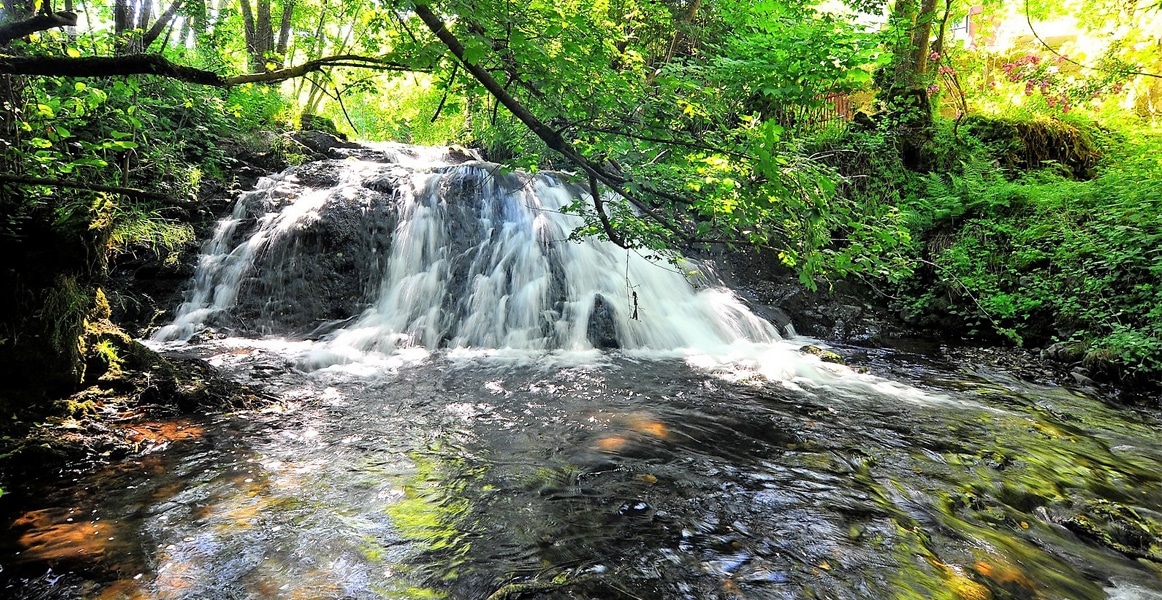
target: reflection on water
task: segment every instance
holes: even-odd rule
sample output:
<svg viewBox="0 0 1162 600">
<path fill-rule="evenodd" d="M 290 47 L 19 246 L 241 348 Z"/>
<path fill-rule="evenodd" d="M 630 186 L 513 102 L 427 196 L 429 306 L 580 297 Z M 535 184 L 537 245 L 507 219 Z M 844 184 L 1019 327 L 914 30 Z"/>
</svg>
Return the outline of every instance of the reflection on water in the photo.
<svg viewBox="0 0 1162 600">
<path fill-rule="evenodd" d="M 141 445 L 170 447 L 71 483 L 7 497 L 1 576 L 6 597 L 23 598 L 941 598 L 964 600 L 1016 598 L 1162 599 L 1162 445 L 1158 418 L 1104 404 L 1075 392 L 999 379 L 989 381 L 898 358 L 900 385 L 841 373 L 830 386 L 807 380 L 766 381 L 680 360 L 607 353 L 588 363 L 561 357 L 531 362 L 500 356 L 431 355 L 374 378 L 334 369 L 307 374 L 285 367 L 274 376 L 268 365 L 295 361 L 263 344 L 241 353 L 236 339 L 201 350 L 238 379 L 260 379 L 284 402 L 260 412 L 210 416 L 200 422 L 140 426 Z"/>
</svg>

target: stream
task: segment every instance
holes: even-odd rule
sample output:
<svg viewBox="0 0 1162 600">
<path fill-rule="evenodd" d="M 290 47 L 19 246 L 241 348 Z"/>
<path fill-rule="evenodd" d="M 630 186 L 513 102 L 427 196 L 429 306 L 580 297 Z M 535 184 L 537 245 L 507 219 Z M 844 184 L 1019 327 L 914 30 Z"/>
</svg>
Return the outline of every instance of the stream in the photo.
<svg viewBox="0 0 1162 600">
<path fill-rule="evenodd" d="M 870 350 L 859 368 L 826 363 L 799 348 L 817 343 L 759 319 L 732 292 L 716 285 L 712 265 L 654 260 L 604 243 L 566 241 L 578 218 L 560 213 L 583 193 L 560 177 L 506 173 L 478 160 L 455 161 L 443 150 L 380 144 L 274 175 L 246 194 L 208 242 L 183 306 L 150 343 L 161 351 L 203 358 L 229 377 L 278 399 L 258 409 L 206 414 L 152 426 L 139 454 L 97 472 L 5 499 L 0 547 L 0 596 L 23 599 L 428 598 L 733 598 L 1162 599 L 1162 419 L 1155 413 L 1114 406 L 1081 391 L 1031 384 L 1000 373 L 902 350 Z"/>
</svg>

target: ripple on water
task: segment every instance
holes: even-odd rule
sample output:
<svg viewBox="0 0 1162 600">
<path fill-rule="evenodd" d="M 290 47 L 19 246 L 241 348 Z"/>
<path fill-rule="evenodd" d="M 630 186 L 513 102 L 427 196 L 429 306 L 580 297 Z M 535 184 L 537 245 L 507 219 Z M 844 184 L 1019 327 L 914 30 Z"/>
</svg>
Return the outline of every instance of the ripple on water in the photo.
<svg viewBox="0 0 1162 600">
<path fill-rule="evenodd" d="M 513 583 L 538 586 L 544 596 L 635 597 L 881 598 L 903 593 L 917 596 L 1089 598 L 1158 599 L 1157 563 L 1130 555 L 1150 548 L 1115 535 L 1119 527 L 1158 527 L 1162 506 L 1162 449 L 1151 417 L 1118 412 L 1086 396 L 1008 382 L 1001 388 L 979 382 L 903 394 L 861 376 L 831 388 L 815 383 L 789 388 L 778 382 L 733 381 L 680 360 L 606 354 L 600 364 L 575 364 L 555 356 L 542 363 L 492 352 L 489 356 L 437 356 L 381 374 L 289 371 L 265 379 L 268 392 L 285 399 L 270 410 L 189 422 L 173 428 L 142 426 L 142 445 L 170 444 L 127 468 L 100 473 L 25 502 L 10 527 L 8 547 L 21 549 L 21 561 L 0 573 L 13 597 L 222 597 L 484 597 Z M 265 365 L 302 349 L 254 348 Z M 244 378 L 253 376 L 244 360 L 220 362 Z M 239 342 L 230 342 L 224 352 L 238 358 Z"/>
</svg>

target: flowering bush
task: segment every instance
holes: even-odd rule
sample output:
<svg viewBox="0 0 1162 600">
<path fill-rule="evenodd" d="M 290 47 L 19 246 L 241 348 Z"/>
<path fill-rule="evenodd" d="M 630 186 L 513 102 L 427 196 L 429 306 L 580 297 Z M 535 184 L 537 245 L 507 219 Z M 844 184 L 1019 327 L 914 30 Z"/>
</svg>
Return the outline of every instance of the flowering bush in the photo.
<svg viewBox="0 0 1162 600">
<path fill-rule="evenodd" d="M 1009 81 L 1015 83 L 1024 82 L 1024 92 L 1027 97 L 1039 92 L 1047 105 L 1064 113 L 1081 103 L 1096 100 L 1105 95 L 1120 93 L 1134 67 L 1108 56 L 1101 59 L 1096 67 L 1088 69 L 1094 73 L 1094 77 L 1082 78 L 1062 72 L 1077 64 L 1061 54 L 1050 60 L 1044 60 L 1039 55 L 1029 54 L 1014 61 L 1006 63 L 1001 66 Z"/>
</svg>

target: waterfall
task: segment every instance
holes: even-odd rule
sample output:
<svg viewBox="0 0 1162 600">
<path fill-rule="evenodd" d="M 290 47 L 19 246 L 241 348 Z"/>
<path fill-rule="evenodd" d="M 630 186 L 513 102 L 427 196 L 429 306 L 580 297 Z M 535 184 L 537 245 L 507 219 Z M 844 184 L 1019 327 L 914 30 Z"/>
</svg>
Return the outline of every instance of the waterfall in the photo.
<svg viewBox="0 0 1162 600">
<path fill-rule="evenodd" d="M 510 173 L 499 166 L 454 153 L 396 145 L 379 145 L 353 152 L 347 158 L 312 162 L 260 181 L 254 190 L 241 195 L 231 215 L 220 222 L 201 255 L 191 287 L 173 322 L 156 333 L 155 341 L 186 340 L 208 326 L 243 335 L 278 335 L 326 340 L 338 347 L 389 354 L 405 348 L 485 348 L 535 350 L 581 350 L 599 348 L 658 351 L 719 348 L 740 342 L 768 343 L 780 339 L 775 327 L 752 314 L 730 290 L 709 284 L 693 263 L 654 261 L 601 240 L 569 241 L 569 233 L 582 223 L 578 217 L 562 213 L 584 193 L 558 175 Z"/>
</svg>

